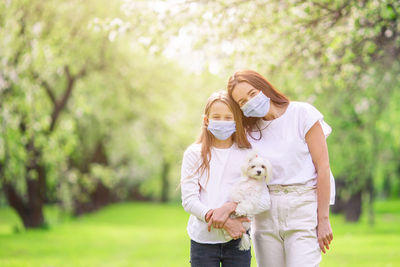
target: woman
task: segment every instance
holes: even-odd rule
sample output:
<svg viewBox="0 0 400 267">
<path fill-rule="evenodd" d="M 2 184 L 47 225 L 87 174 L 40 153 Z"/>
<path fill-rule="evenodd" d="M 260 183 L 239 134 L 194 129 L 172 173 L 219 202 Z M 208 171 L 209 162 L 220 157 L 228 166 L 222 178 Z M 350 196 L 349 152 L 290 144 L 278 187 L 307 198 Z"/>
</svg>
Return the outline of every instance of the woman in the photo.
<svg viewBox="0 0 400 267">
<path fill-rule="evenodd" d="M 258 267 L 273 266 L 318 266 L 321 260 L 321 250 L 325 253 L 333 238 L 329 217 L 329 205 L 334 196 L 334 182 L 330 170 L 326 138 L 332 130 L 323 120 L 323 116 L 315 107 L 306 103 L 289 101 L 285 95 L 275 89 L 265 78 L 255 71 L 246 70 L 237 72 L 229 79 L 227 87 L 229 96 L 236 102 L 243 112 L 243 123 L 252 146 L 259 151 L 260 155 L 268 159 L 272 165 L 272 176 L 268 186 L 270 191 L 271 199 L 271 210 L 257 215 L 252 225 L 253 241 Z"/>
<path fill-rule="evenodd" d="M 228 202 L 228 197 L 231 186 L 240 178 L 240 167 L 251 146 L 246 137 L 241 118 L 240 110 L 234 102 L 228 96 L 226 92 L 222 91 L 211 95 L 205 108 L 202 131 L 196 143 L 189 146 L 185 151 L 182 164 L 181 182 L 182 204 L 185 210 L 191 214 L 187 228 L 188 233 L 191 239 L 190 261 L 192 266 L 231 266 L 245 267 L 250 265 L 251 257 L 250 250 L 246 251 L 239 250 L 240 238 L 245 231 L 241 222 L 248 221 L 248 217 L 233 219 L 227 217 L 236 209 L 236 203 Z M 226 239 L 222 229 L 211 228 L 214 218 L 220 218 L 224 217 L 224 221 L 219 221 L 218 227 L 226 230 L 234 240 Z M 264 211 L 270 207 L 270 197 L 263 199 L 260 210 Z M 208 223 L 210 222 L 210 229 Z"/>
</svg>

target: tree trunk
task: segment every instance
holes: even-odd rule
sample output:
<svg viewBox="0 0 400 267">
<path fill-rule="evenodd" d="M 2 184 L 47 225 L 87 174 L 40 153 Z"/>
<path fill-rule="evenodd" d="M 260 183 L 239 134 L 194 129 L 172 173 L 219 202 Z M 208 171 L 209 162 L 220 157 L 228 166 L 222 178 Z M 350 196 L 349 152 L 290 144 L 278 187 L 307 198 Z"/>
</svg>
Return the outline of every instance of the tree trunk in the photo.
<svg viewBox="0 0 400 267">
<path fill-rule="evenodd" d="M 74 207 L 74 214 L 78 216 L 83 214 L 97 210 L 117 200 L 115 196 L 112 194 L 111 190 L 107 187 L 100 181 L 99 181 L 96 186 L 95 190 L 89 194 L 89 200 L 86 202 L 81 202 L 77 200 L 75 200 Z"/>
<path fill-rule="evenodd" d="M 127 200 L 132 201 L 152 201 L 153 199 L 151 197 L 143 195 L 140 191 L 140 187 L 139 184 L 137 184 L 129 189 L 127 197 Z"/>
<path fill-rule="evenodd" d="M 391 184 L 390 177 L 389 175 L 385 175 L 383 183 L 383 187 L 382 192 L 384 198 L 390 197 L 392 192 L 391 191 Z"/>
<path fill-rule="evenodd" d="M 342 197 L 340 193 L 345 187 L 345 183 L 346 177 L 337 177 L 337 179 L 335 179 L 335 184 L 336 192 L 335 199 L 335 203 L 332 207 L 331 205 L 330 211 L 335 214 L 340 214 L 344 213 L 346 207 L 346 203 L 347 203 Z"/>
<path fill-rule="evenodd" d="M 362 192 L 360 189 L 359 191 L 351 195 L 350 199 L 348 200 L 346 205 L 345 212 L 346 221 L 353 222 L 357 222 L 359 219 L 361 214 L 362 202 Z"/>
<path fill-rule="evenodd" d="M 105 206 L 118 200 L 117 196 L 106 186 L 99 180 L 96 184 L 96 188 L 92 192 L 88 193 L 89 197 L 88 201 L 84 202 L 80 201 L 77 199 L 74 200 L 74 214 L 79 216 L 80 215 L 97 210 Z M 106 152 L 103 144 L 103 140 L 99 140 L 96 145 L 94 150 L 90 158 L 84 164 L 80 166 L 80 170 L 83 174 L 89 172 L 91 164 L 95 163 L 103 165 L 108 165 L 108 161 Z M 83 192 L 87 189 L 82 188 Z"/>
<path fill-rule="evenodd" d="M 33 139 L 31 139 L 25 147 L 30 157 L 26 166 L 26 174 L 25 178 L 26 186 L 27 202 L 18 194 L 13 185 L 7 182 L 4 185 L 4 189 L 8 202 L 17 212 L 21 218 L 25 227 L 28 228 L 36 228 L 42 226 L 45 222 L 43 214 L 43 207 L 45 199 L 46 185 L 46 175 L 45 168 L 40 163 L 41 153 L 35 148 Z M 30 176 L 32 172 L 36 174 L 36 178 Z M 25 126 L 21 125 L 23 131 Z"/>
<path fill-rule="evenodd" d="M 169 185 L 169 181 L 168 177 L 169 175 L 170 163 L 168 162 L 164 159 L 162 167 L 161 180 L 161 202 L 167 202 L 169 198 L 168 199 Z"/>
<path fill-rule="evenodd" d="M 12 185 L 8 183 L 4 185 L 4 189 L 8 202 L 12 208 L 14 208 L 20 217 L 26 229 L 27 228 L 37 228 L 44 225 L 43 206 L 43 199 L 38 198 L 39 192 L 41 186 L 38 180 L 28 180 L 27 183 L 27 190 L 31 200 L 26 204 L 21 197 L 17 193 L 15 189 Z"/>
<path fill-rule="evenodd" d="M 369 176 L 367 180 L 367 191 L 369 196 L 368 209 L 368 220 L 370 225 L 374 225 L 375 221 L 374 207 L 373 206 L 374 202 L 374 198 L 375 191 L 374 189 L 372 176 Z"/>
</svg>

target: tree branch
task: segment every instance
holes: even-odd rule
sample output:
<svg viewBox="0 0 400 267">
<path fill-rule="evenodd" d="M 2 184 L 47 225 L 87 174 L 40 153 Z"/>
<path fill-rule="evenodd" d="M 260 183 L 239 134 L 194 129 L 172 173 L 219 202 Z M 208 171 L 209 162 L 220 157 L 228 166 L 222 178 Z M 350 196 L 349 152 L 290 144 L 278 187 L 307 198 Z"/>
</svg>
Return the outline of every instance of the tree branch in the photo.
<svg viewBox="0 0 400 267">
<path fill-rule="evenodd" d="M 51 118 L 52 118 L 50 128 L 50 132 L 54 130 L 57 120 L 61 112 L 65 107 L 72 93 L 76 80 L 81 78 L 85 76 L 87 72 L 86 63 L 76 75 L 71 74 L 71 72 L 68 65 L 64 66 L 64 71 L 66 75 L 66 85 L 64 93 L 61 98 L 60 100 L 56 101 L 56 104 L 53 111 Z"/>
<path fill-rule="evenodd" d="M 54 106 L 56 105 L 56 98 L 52 88 L 49 83 L 41 78 L 35 71 L 31 71 L 32 75 L 40 84 L 45 90 L 47 94 Z"/>
</svg>

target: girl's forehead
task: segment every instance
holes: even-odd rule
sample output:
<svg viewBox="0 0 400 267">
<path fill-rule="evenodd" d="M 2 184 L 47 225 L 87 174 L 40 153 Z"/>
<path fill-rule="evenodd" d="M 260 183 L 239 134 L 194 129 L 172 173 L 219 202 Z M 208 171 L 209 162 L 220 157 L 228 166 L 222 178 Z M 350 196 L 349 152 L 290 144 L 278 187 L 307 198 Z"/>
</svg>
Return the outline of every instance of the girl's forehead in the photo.
<svg viewBox="0 0 400 267">
<path fill-rule="evenodd" d="M 232 113 L 230 109 L 227 104 L 221 101 L 215 101 L 210 108 L 210 113 Z"/>
</svg>

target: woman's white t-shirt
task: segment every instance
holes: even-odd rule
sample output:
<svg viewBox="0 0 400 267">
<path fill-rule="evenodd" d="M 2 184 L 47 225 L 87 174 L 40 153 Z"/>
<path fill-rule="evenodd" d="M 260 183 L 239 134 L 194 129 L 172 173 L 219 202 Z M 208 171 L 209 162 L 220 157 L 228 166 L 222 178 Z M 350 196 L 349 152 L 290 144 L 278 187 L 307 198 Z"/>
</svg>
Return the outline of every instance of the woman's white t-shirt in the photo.
<svg viewBox="0 0 400 267">
<path fill-rule="evenodd" d="M 259 120 L 258 125 L 261 130 L 261 139 L 259 131 L 252 132 L 248 137 L 248 139 L 254 149 L 263 157 L 269 160 L 272 165 L 272 174 L 269 185 L 297 185 L 316 186 L 317 182 L 317 173 L 307 144 L 305 138 L 306 134 L 316 122 L 320 123 L 326 138 L 331 132 L 331 127 L 323 121 L 323 116 L 315 107 L 310 104 L 302 102 L 295 102 L 291 101 L 285 112 L 279 117 L 271 121 Z M 335 192 L 335 185 L 333 176 L 331 172 L 331 195 L 330 204 L 334 204 Z"/>
<path fill-rule="evenodd" d="M 186 150 L 183 157 L 181 173 L 181 182 L 182 204 L 185 210 L 191 214 L 187 228 L 188 233 L 191 239 L 199 243 L 224 243 L 228 241 L 225 237 L 222 229 L 216 229 L 212 228 L 210 232 L 208 232 L 205 216 L 208 211 L 220 207 L 229 200 L 229 195 L 231 188 L 241 177 L 241 168 L 250 150 L 238 148 L 235 143 L 229 148 L 224 149 L 212 148 L 208 181 L 206 172 L 201 175 L 196 171 L 202 162 L 201 153 L 201 144 L 192 144 Z M 269 194 L 265 193 L 265 198 L 261 199 L 260 212 L 267 210 L 270 206 Z M 266 185 L 264 190 L 268 190 Z"/>
</svg>

